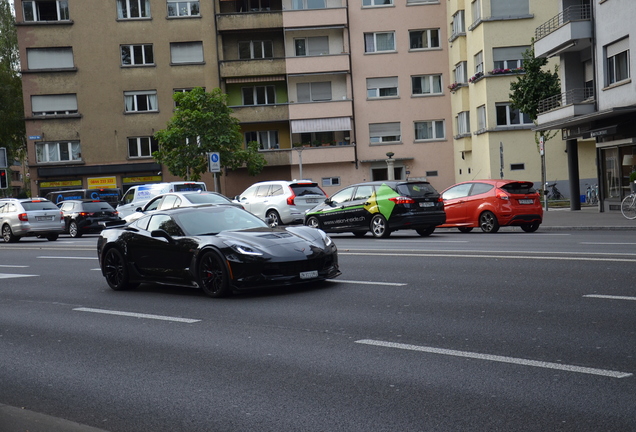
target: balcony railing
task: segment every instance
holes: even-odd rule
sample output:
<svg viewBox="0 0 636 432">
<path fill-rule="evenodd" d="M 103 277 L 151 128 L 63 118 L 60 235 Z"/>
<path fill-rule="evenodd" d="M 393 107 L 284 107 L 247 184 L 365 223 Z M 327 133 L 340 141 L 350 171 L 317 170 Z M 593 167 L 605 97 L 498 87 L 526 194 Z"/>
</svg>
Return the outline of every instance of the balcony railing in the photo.
<svg viewBox="0 0 636 432">
<path fill-rule="evenodd" d="M 536 41 L 548 35 L 564 25 L 574 21 L 583 21 L 591 19 L 590 5 L 581 5 L 579 6 L 570 6 L 548 21 L 540 26 L 535 31 L 535 41 Z"/>
<path fill-rule="evenodd" d="M 564 93 L 553 96 L 538 102 L 538 113 L 540 114 L 564 106 L 593 101 L 594 95 L 594 88 L 575 88 L 577 89 L 572 89 Z"/>
</svg>

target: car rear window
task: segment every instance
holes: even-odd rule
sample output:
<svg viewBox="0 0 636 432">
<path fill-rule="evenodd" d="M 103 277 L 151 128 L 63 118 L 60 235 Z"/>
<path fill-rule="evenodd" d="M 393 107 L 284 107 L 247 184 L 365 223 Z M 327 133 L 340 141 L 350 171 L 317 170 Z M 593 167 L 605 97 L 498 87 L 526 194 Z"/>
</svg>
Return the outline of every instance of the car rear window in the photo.
<svg viewBox="0 0 636 432">
<path fill-rule="evenodd" d="M 204 190 L 202 185 L 195 183 L 187 183 L 185 184 L 180 184 L 174 185 L 174 191 L 176 192 L 195 191 Z"/>
<path fill-rule="evenodd" d="M 420 182 L 422 183 L 417 183 L 402 183 L 397 185 L 397 192 L 402 195 L 413 197 L 423 197 L 429 195 L 438 193 L 433 186 L 428 183 Z"/>
<path fill-rule="evenodd" d="M 190 194 L 186 195 L 187 199 L 192 203 L 198 204 L 203 203 L 227 203 L 231 201 L 221 196 L 212 194 Z"/>
<path fill-rule="evenodd" d="M 532 183 L 527 183 L 510 183 L 503 186 L 502 187 L 505 191 L 511 194 L 527 194 L 536 193 Z"/>
<path fill-rule="evenodd" d="M 29 201 L 25 202 L 20 203 L 26 211 L 43 210 L 59 210 L 59 208 L 50 201 Z"/>
<path fill-rule="evenodd" d="M 308 183 L 306 184 L 294 184 L 290 185 L 291 188 L 296 196 L 313 195 L 318 195 L 325 196 L 325 194 L 319 186 L 315 183 Z"/>
<path fill-rule="evenodd" d="M 101 211 L 114 211 L 113 207 L 109 204 L 104 202 L 92 202 L 88 203 L 83 203 L 83 207 L 84 211 L 92 212 Z"/>
</svg>

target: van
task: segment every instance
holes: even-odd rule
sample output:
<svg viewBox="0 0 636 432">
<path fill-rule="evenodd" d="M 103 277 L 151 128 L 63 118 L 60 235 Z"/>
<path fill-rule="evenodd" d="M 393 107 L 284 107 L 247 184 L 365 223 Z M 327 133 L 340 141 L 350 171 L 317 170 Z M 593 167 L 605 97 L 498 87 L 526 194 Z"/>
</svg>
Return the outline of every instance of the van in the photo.
<svg viewBox="0 0 636 432">
<path fill-rule="evenodd" d="M 116 208 L 121 218 L 123 218 L 137 211 L 141 211 L 142 207 L 156 195 L 172 192 L 199 191 L 206 191 L 207 189 L 204 182 L 187 182 L 169 182 L 152 184 L 136 185 L 129 188 L 119 202 Z"/>
<path fill-rule="evenodd" d="M 45 198 L 50 201 L 56 204 L 56 205 L 65 200 L 80 200 L 87 199 L 105 201 L 114 206 L 118 204 L 122 196 L 121 188 L 97 188 L 95 189 L 87 189 L 65 190 L 54 192 L 50 192 L 46 194 Z"/>
</svg>

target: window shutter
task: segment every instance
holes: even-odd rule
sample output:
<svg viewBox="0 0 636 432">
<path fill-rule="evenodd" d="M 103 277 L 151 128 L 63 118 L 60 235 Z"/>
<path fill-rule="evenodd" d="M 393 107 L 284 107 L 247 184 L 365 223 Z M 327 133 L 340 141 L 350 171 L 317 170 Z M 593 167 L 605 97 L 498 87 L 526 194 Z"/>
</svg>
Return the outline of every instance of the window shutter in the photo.
<svg viewBox="0 0 636 432">
<path fill-rule="evenodd" d="M 77 111 L 77 101 L 76 94 L 68 94 L 64 95 L 34 95 L 31 99 L 33 112 L 44 112 Z"/>
<path fill-rule="evenodd" d="M 189 42 L 185 43 L 171 43 L 171 59 L 172 63 L 198 63 L 203 62 L 203 51 L 202 42 Z"/>
<path fill-rule="evenodd" d="M 27 49 L 28 68 L 31 70 L 36 69 L 47 69 L 70 68 L 74 67 L 73 53 L 72 48 L 68 47 L 69 48 L 54 48 L 32 49 Z"/>
<path fill-rule="evenodd" d="M 327 81 L 328 82 L 317 82 L 311 83 L 312 100 L 317 101 L 327 101 L 332 100 L 331 82 Z"/>
<path fill-rule="evenodd" d="M 395 122 L 393 123 L 383 123 L 369 124 L 369 130 L 370 136 L 374 137 L 389 136 L 400 136 L 400 122 Z"/>
<path fill-rule="evenodd" d="M 620 53 L 629 49 L 629 38 L 625 38 L 621 40 L 609 45 L 606 47 L 606 51 L 607 57 L 612 57 Z"/>
<path fill-rule="evenodd" d="M 382 78 L 367 78 L 367 89 L 380 88 L 398 88 L 398 77 L 384 77 Z"/>
<path fill-rule="evenodd" d="M 310 83 L 298 83 L 297 86 L 297 96 L 298 102 L 309 102 L 311 99 Z"/>
<path fill-rule="evenodd" d="M 491 0 L 491 17 L 509 17 L 527 15 L 529 14 L 529 0 Z"/>
<path fill-rule="evenodd" d="M 496 63 L 496 61 L 514 60 L 519 60 L 523 58 L 523 53 L 530 47 L 526 46 L 517 46 L 515 47 L 507 47 L 493 48 L 493 59 Z"/>
<path fill-rule="evenodd" d="M 329 54 L 329 44 L 327 36 L 322 36 L 318 37 L 308 37 L 308 55 L 311 56 L 322 55 Z"/>
</svg>

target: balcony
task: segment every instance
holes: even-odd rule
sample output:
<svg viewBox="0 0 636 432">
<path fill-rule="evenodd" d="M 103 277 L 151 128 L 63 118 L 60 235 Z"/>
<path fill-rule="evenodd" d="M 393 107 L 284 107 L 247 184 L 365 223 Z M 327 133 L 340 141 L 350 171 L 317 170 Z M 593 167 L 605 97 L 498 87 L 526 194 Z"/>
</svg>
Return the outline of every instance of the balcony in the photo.
<svg viewBox="0 0 636 432">
<path fill-rule="evenodd" d="M 267 166 L 280 166 L 299 165 L 299 156 L 301 154 L 303 166 L 315 164 L 328 164 L 340 162 L 355 162 L 355 154 L 354 145 L 337 146 L 311 147 L 304 147 L 289 149 L 281 149 L 262 151 L 260 153 L 267 162 Z"/>
<path fill-rule="evenodd" d="M 595 109 L 594 88 L 579 88 L 572 89 L 564 93 L 539 101 L 537 124 L 542 125 L 583 115 L 593 113 Z"/>
<path fill-rule="evenodd" d="M 244 12 L 217 14 L 217 28 L 219 32 L 228 31 L 239 31 L 263 29 L 283 28 L 283 16 L 281 11 L 270 11 L 268 12 Z"/>
<path fill-rule="evenodd" d="M 322 1 L 323 8 L 303 9 L 293 9 L 291 1 L 283 1 L 283 6 L 284 10 L 283 15 L 283 21 L 285 28 L 321 27 L 332 26 L 347 26 L 347 21 L 346 8 L 342 6 L 342 0 L 330 0 Z"/>
<path fill-rule="evenodd" d="M 535 31 L 535 55 L 538 57 L 551 57 L 566 52 L 576 52 L 591 47 L 590 40 L 593 36 L 593 29 L 591 17 L 590 5 L 582 5 L 569 7 L 545 23 L 538 27 Z"/>
<path fill-rule="evenodd" d="M 345 99 L 337 101 L 306 103 L 291 103 L 289 106 L 289 119 L 292 120 L 313 119 L 343 117 L 352 117 L 353 115 L 352 101 L 350 100 Z"/>
<path fill-rule="evenodd" d="M 220 62 L 220 74 L 222 78 L 235 77 L 265 76 L 276 75 L 286 75 L 286 70 L 285 59 L 262 59 L 258 60 L 254 59 L 248 60 L 240 60 L 224 61 Z"/>
<path fill-rule="evenodd" d="M 287 74 L 291 75 L 296 74 L 313 73 L 311 74 L 337 72 L 349 72 L 349 55 L 345 53 L 342 54 L 332 55 L 310 56 L 288 57 L 286 61 Z"/>
<path fill-rule="evenodd" d="M 289 110 L 287 104 L 281 104 L 279 105 L 265 105 L 243 106 L 235 106 L 231 107 L 233 111 L 233 116 L 237 118 L 242 123 L 268 122 L 289 121 Z"/>
</svg>

